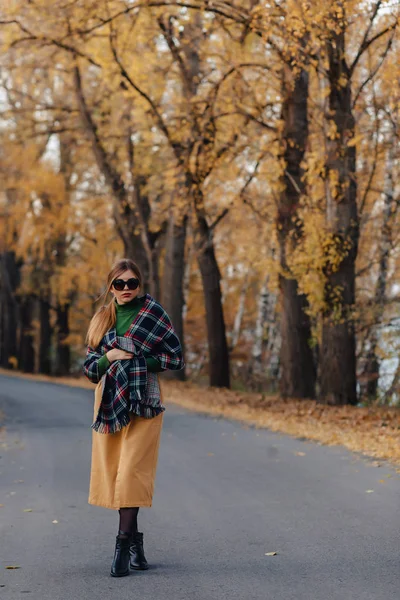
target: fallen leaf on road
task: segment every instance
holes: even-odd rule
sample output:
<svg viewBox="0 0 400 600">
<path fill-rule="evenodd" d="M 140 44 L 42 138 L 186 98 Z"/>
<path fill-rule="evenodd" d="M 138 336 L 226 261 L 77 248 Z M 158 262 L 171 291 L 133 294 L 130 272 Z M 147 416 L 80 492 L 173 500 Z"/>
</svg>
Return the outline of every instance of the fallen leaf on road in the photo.
<svg viewBox="0 0 400 600">
<path fill-rule="evenodd" d="M 379 480 L 379 483 L 384 484 L 386 483 L 386 480 L 381 480 L 383 479 Z"/>
<path fill-rule="evenodd" d="M 31 512 L 34 510 L 30 508 L 26 508 L 28 509 L 24 509 L 23 512 Z"/>
<path fill-rule="evenodd" d="M 3 507 L 5 505 L 1 504 L 0 503 L 0 507 Z"/>
<path fill-rule="evenodd" d="M 307 455 L 303 452 L 295 452 L 295 455 L 298 456 L 304 456 Z"/>
<path fill-rule="evenodd" d="M 210 456 L 214 456 L 214 453 L 209 452 L 207 455 Z"/>
<path fill-rule="evenodd" d="M 57 524 L 58 522 L 58 520 L 53 520 L 52 523 Z"/>
<path fill-rule="evenodd" d="M 6 566 L 5 569 L 12 570 L 16 569 L 20 569 L 21 567 L 16 565 L 12 565 L 10 566 Z"/>
<path fill-rule="evenodd" d="M 277 552 L 268 552 L 270 553 L 265 553 L 265 556 L 274 556 L 278 554 Z"/>
<path fill-rule="evenodd" d="M 372 493 L 375 491 L 373 490 L 366 490 L 366 493 Z"/>
</svg>

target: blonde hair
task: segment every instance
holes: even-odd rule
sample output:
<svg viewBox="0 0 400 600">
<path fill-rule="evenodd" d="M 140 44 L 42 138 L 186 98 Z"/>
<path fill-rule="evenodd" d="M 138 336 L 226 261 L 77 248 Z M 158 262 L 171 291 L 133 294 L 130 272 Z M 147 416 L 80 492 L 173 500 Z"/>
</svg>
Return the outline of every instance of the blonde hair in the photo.
<svg viewBox="0 0 400 600">
<path fill-rule="evenodd" d="M 92 318 L 90 322 L 86 338 L 86 343 L 93 348 L 97 347 L 106 332 L 115 325 L 116 319 L 116 312 L 114 298 L 108 304 L 104 304 L 100 307 Z M 112 286 L 112 281 L 127 270 L 131 270 L 139 280 L 140 287 L 142 287 L 142 276 L 139 268 L 135 262 L 130 259 L 124 258 L 114 264 L 107 277 L 107 284 L 105 292 L 100 297 L 105 301 L 109 293 Z"/>
</svg>

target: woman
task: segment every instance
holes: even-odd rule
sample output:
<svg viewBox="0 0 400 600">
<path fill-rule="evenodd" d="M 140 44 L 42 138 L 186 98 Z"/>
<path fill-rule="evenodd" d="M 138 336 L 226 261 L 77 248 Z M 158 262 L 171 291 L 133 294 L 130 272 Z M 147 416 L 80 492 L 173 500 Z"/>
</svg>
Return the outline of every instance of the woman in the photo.
<svg viewBox="0 0 400 600">
<path fill-rule="evenodd" d="M 148 294 L 141 296 L 142 277 L 138 267 L 131 259 L 122 259 L 115 264 L 108 276 L 105 299 L 110 292 L 113 296 L 110 303 L 100 308 L 91 320 L 87 336 L 88 349 L 84 365 L 84 371 L 89 380 L 96 384 L 92 441 L 92 457 L 89 499 L 90 504 L 119 510 L 119 527 L 111 573 L 115 577 L 121 577 L 129 574 L 129 568 L 143 570 L 148 568 L 143 547 L 143 534 L 138 532 L 137 519 L 139 507 L 151 507 L 164 410 L 157 373 L 167 369 L 181 369 L 184 365 L 181 346 L 165 309 Z"/>
</svg>

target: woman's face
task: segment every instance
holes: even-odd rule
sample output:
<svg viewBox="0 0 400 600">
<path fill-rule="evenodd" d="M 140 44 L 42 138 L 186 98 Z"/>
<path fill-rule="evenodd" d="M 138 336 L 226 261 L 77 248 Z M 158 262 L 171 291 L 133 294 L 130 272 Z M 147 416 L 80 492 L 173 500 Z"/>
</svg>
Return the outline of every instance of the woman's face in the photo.
<svg viewBox="0 0 400 600">
<path fill-rule="evenodd" d="M 127 303 L 131 301 L 136 297 L 137 297 L 140 291 L 140 286 L 135 289 L 128 289 L 127 284 L 121 291 L 115 288 L 113 282 L 110 292 L 115 296 L 117 303 L 121 305 Z M 125 282 L 133 279 L 137 280 L 137 276 L 130 270 L 126 270 L 115 278 L 114 281 L 120 287 L 121 280 L 125 281 Z"/>
</svg>

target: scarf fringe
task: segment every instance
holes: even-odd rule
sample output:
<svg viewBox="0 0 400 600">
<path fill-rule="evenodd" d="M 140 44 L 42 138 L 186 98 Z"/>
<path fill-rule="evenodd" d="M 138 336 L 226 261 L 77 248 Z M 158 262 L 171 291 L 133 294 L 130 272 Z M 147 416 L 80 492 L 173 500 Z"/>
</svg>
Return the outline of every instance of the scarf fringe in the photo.
<svg viewBox="0 0 400 600">
<path fill-rule="evenodd" d="M 161 405 L 155 406 L 145 405 L 139 402 L 131 404 L 130 412 L 139 416 L 146 418 L 153 418 L 165 411 L 165 407 Z"/>
<path fill-rule="evenodd" d="M 96 420 L 91 426 L 92 429 L 97 432 L 103 434 L 117 433 L 130 423 L 130 419 L 129 412 L 141 417 L 148 419 L 153 418 L 165 411 L 165 407 L 161 405 L 156 407 L 147 406 L 137 402 L 131 406 L 130 410 L 118 417 L 118 420 L 112 425 L 101 420 Z"/>
<path fill-rule="evenodd" d="M 108 423 L 98 419 L 92 424 L 91 428 L 97 432 L 107 434 L 112 433 L 116 433 L 129 424 L 130 420 L 129 413 L 124 413 L 119 417 L 117 421 L 113 422 L 112 426 Z"/>
</svg>

